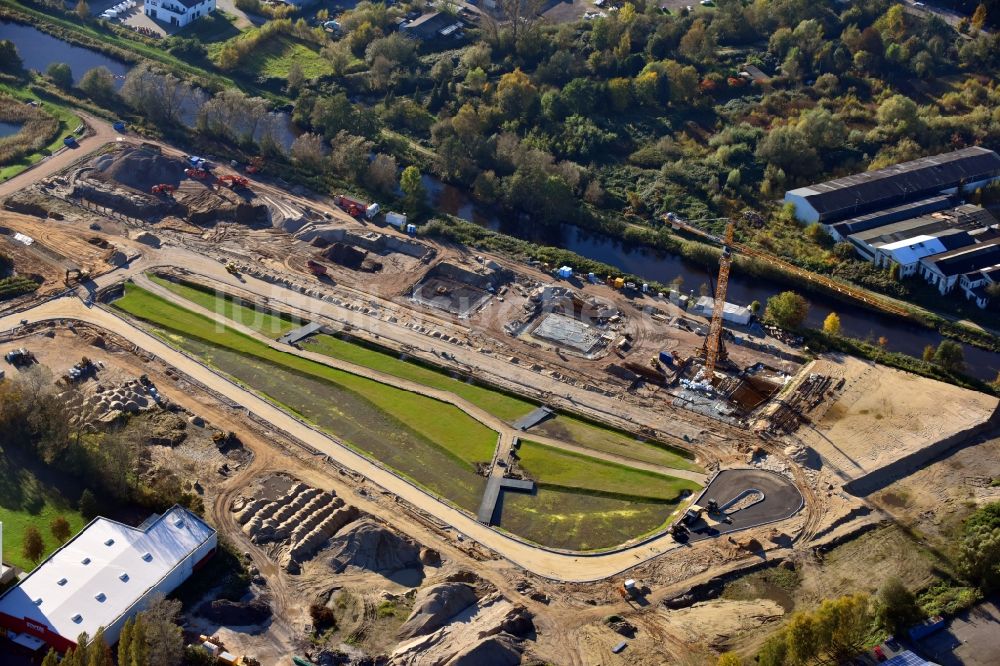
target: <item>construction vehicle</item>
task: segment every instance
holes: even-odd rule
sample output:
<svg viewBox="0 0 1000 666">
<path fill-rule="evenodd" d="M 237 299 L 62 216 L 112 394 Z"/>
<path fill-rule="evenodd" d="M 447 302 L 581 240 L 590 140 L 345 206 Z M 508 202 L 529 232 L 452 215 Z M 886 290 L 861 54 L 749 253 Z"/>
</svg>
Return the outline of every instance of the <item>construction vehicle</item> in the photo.
<svg viewBox="0 0 1000 666">
<path fill-rule="evenodd" d="M 307 269 L 314 275 L 318 277 L 327 275 L 327 270 L 326 266 L 312 260 L 307 260 Z"/>
<path fill-rule="evenodd" d="M 74 282 L 78 282 L 90 277 L 88 273 L 79 269 L 67 269 L 65 272 L 64 282 L 68 287 Z"/>
<path fill-rule="evenodd" d="M 704 508 L 697 505 L 692 505 L 685 513 L 681 519 L 681 521 L 687 528 L 699 520 L 704 512 Z"/>
<path fill-rule="evenodd" d="M 241 188 L 245 188 L 249 186 L 249 180 L 243 176 L 235 175 L 224 175 L 217 178 L 217 182 L 221 185 L 227 185 L 232 189 Z"/>
<path fill-rule="evenodd" d="M 727 359 L 728 355 L 722 336 L 722 325 L 732 258 L 732 248 L 735 228 L 734 222 L 730 219 L 727 224 L 722 251 L 719 262 L 719 270 L 710 325 L 702 350 L 705 359 L 704 374 L 705 380 L 714 385 L 716 379 L 715 370 L 718 363 Z"/>
<path fill-rule="evenodd" d="M 334 203 L 343 210 L 353 217 L 360 217 L 365 214 L 367 207 L 366 205 L 358 201 L 352 199 L 344 195 L 336 195 L 334 198 Z"/>
<path fill-rule="evenodd" d="M 199 180 L 207 180 L 209 177 L 209 172 L 203 169 L 199 168 L 187 168 L 183 171 L 188 177 Z"/>
<path fill-rule="evenodd" d="M 245 168 L 245 172 L 252 174 L 258 173 L 263 168 L 264 164 L 264 159 L 260 156 L 254 156 L 249 162 Z"/>
<path fill-rule="evenodd" d="M 678 538 L 685 538 L 688 534 L 688 529 L 682 522 L 676 522 L 670 525 L 670 532 L 673 537 Z"/>
<path fill-rule="evenodd" d="M 75 148 L 79 146 L 77 139 L 71 135 L 67 135 L 63 141 L 64 145 L 71 148 Z"/>
<path fill-rule="evenodd" d="M 17 367 L 29 365 L 35 362 L 36 360 L 33 353 L 24 348 L 19 348 L 6 353 L 4 357 L 7 363 Z"/>
<path fill-rule="evenodd" d="M 162 183 L 152 186 L 151 191 L 152 194 L 156 194 L 173 195 L 171 194 L 177 190 L 176 186 L 169 184 Z"/>
</svg>

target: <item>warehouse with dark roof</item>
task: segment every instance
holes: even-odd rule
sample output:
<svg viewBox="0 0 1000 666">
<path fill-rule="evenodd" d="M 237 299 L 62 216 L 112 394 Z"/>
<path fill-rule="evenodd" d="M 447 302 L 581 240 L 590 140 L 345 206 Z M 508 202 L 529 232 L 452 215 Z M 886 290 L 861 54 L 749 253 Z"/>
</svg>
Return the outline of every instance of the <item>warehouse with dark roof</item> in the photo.
<svg viewBox="0 0 1000 666">
<path fill-rule="evenodd" d="M 982 147 L 970 147 L 948 153 L 926 157 L 877 170 L 865 172 L 788 191 L 783 201 L 793 204 L 797 219 L 808 223 L 819 222 L 826 225 L 939 195 L 973 190 L 1000 180 L 1000 154 Z"/>
</svg>

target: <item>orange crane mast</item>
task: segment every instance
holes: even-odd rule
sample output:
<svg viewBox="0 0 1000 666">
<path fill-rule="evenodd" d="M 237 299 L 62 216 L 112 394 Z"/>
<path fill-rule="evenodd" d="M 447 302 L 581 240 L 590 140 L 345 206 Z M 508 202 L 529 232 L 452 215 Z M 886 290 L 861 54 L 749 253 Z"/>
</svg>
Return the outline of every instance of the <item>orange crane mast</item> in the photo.
<svg viewBox="0 0 1000 666">
<path fill-rule="evenodd" d="M 705 339 L 703 351 L 706 360 L 704 368 L 705 380 L 711 383 L 715 383 L 715 369 L 718 362 L 723 361 L 728 357 L 722 337 L 722 324 L 730 270 L 732 262 L 732 246 L 734 235 L 734 222 L 730 219 L 727 224 L 722 251 L 719 262 L 719 271 L 709 332 Z"/>
</svg>

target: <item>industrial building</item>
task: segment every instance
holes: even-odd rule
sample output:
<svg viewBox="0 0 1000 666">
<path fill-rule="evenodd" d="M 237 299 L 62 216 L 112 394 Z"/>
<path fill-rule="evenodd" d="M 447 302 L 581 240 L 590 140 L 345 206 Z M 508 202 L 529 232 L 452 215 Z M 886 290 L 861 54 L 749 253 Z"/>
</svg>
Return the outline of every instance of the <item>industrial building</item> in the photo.
<svg viewBox="0 0 1000 666">
<path fill-rule="evenodd" d="M 431 12 L 422 15 L 414 20 L 406 22 L 400 24 L 399 29 L 400 33 L 410 37 L 424 41 L 429 41 L 440 38 L 442 39 L 450 37 L 454 39 L 461 39 L 464 35 L 463 30 L 464 24 L 454 16 L 445 12 Z"/>
<path fill-rule="evenodd" d="M 215 11 L 216 7 L 216 0 L 145 0 L 144 7 L 144 13 L 152 19 L 178 27 L 183 27 L 198 19 Z"/>
<path fill-rule="evenodd" d="M 217 545 L 216 531 L 187 509 L 176 505 L 161 515 L 154 515 L 139 527 L 133 527 L 102 517 L 95 518 L 78 534 L 51 555 L 18 584 L 0 597 L 0 630 L 10 641 L 30 651 L 43 650 L 46 645 L 63 652 L 75 646 L 77 638 L 83 631 L 92 637 L 101 626 L 108 645 L 116 643 L 123 625 L 128 619 L 144 609 L 156 594 L 168 594 L 179 586 L 215 552 Z"/>
<path fill-rule="evenodd" d="M 1000 180 L 1000 154 L 982 147 L 970 147 L 948 153 L 926 157 L 877 170 L 852 175 L 788 191 L 783 200 L 793 205 L 797 219 L 806 223 L 818 222 L 828 226 L 848 219 L 945 195 L 972 191 Z"/>
<path fill-rule="evenodd" d="M 941 294 L 947 294 L 953 290 L 963 275 L 981 273 L 982 271 L 1000 267 L 1000 239 L 995 239 L 990 241 L 926 257 L 920 260 L 920 274 L 928 282 L 938 288 Z"/>
</svg>

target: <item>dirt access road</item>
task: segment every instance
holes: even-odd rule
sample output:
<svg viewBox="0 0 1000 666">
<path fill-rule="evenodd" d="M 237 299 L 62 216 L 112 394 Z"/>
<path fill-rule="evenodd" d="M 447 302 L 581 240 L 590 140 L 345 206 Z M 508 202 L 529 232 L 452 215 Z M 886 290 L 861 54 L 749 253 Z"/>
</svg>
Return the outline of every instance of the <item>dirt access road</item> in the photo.
<svg viewBox="0 0 1000 666">
<path fill-rule="evenodd" d="M 338 463 L 363 475 L 374 483 L 532 573 L 555 581 L 584 582 L 603 580 L 680 546 L 668 535 L 662 535 L 640 545 L 615 552 L 591 555 L 576 555 L 553 552 L 515 540 L 483 525 L 464 513 L 443 503 L 425 492 L 245 389 L 233 383 L 114 314 L 100 307 L 87 308 L 77 297 L 64 297 L 49 301 L 24 312 L 0 319 L 0 330 L 13 329 L 23 317 L 32 322 L 67 319 L 85 322 L 118 335 L 212 390 L 241 405 L 272 427 L 283 431 L 329 456 Z"/>
</svg>

